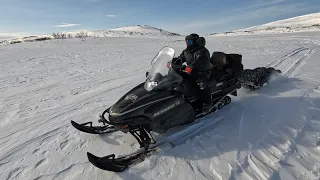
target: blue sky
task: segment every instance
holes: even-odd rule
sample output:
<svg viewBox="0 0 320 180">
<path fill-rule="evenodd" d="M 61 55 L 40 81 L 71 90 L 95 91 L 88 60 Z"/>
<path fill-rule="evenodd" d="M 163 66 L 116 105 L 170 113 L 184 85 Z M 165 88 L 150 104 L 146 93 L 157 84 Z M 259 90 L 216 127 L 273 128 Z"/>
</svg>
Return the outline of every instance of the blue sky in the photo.
<svg viewBox="0 0 320 180">
<path fill-rule="evenodd" d="M 185 34 L 195 32 L 201 34 L 207 34 L 215 32 L 229 31 L 266 23 L 272 21 L 311 13 L 320 12 L 320 0 L 0 0 L 0 34 L 9 33 L 21 34 L 22 33 L 39 34 L 82 29 L 106 29 L 132 25 L 145 24 L 161 28 L 170 31 Z"/>
</svg>

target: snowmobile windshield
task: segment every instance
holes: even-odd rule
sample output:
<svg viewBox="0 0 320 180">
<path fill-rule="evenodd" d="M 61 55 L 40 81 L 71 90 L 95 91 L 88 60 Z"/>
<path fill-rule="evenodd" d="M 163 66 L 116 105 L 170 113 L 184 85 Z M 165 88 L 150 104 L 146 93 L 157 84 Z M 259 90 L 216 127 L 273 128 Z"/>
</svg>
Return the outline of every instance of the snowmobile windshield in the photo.
<svg viewBox="0 0 320 180">
<path fill-rule="evenodd" d="M 152 67 L 147 76 L 147 78 L 145 82 L 144 87 L 147 91 L 151 91 L 155 89 L 166 89 L 174 87 L 182 83 L 183 78 L 177 73 L 173 70 L 169 64 L 172 60 L 175 54 L 175 52 L 173 48 L 169 47 L 164 47 L 154 58 L 151 62 Z"/>
</svg>

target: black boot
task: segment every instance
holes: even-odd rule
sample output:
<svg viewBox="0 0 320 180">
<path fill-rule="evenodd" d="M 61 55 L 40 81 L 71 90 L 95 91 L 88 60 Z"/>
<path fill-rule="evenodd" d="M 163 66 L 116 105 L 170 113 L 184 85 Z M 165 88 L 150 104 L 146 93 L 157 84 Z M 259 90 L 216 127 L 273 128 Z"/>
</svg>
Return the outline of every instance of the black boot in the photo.
<svg viewBox="0 0 320 180">
<path fill-rule="evenodd" d="M 210 90 L 211 89 L 207 88 L 203 90 L 200 96 L 201 98 L 202 103 L 203 101 L 202 112 L 205 113 L 209 113 L 211 111 L 212 105 L 213 104 L 211 98 Z"/>
<path fill-rule="evenodd" d="M 200 102 L 201 100 L 203 104 L 202 109 L 202 113 L 204 113 L 205 114 L 210 112 L 212 107 L 211 93 L 209 92 L 211 91 L 209 87 L 207 87 L 207 82 L 201 79 L 198 79 L 197 82 L 197 84 L 199 88 L 199 92 Z"/>
<path fill-rule="evenodd" d="M 202 112 L 202 113 L 206 113 L 205 114 L 210 112 L 212 107 L 212 103 L 203 103 Z"/>
</svg>

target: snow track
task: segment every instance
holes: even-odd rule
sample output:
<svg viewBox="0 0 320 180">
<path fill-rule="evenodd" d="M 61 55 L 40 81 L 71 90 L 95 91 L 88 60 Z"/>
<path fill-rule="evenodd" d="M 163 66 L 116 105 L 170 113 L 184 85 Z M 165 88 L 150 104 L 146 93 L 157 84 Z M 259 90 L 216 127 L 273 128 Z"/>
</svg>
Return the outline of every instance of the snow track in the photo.
<svg viewBox="0 0 320 180">
<path fill-rule="evenodd" d="M 267 66 L 265 67 L 273 67 L 273 68 L 281 70 L 283 75 L 284 75 L 287 77 L 294 77 L 295 75 L 296 70 L 297 70 L 305 63 L 304 61 L 315 52 L 316 47 L 306 48 L 308 47 L 301 47 L 287 54 L 280 59 L 276 61 L 275 61 Z"/>
</svg>

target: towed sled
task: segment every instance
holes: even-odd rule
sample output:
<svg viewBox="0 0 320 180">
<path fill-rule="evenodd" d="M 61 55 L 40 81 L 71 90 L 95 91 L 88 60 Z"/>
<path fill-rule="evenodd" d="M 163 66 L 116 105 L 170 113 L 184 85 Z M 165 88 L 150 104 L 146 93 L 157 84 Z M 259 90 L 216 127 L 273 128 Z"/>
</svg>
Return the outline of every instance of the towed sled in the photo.
<svg viewBox="0 0 320 180">
<path fill-rule="evenodd" d="M 238 54 L 224 54 L 228 61 L 228 66 L 221 69 L 214 68 L 214 65 L 219 58 L 215 52 L 211 57 L 212 69 L 212 75 L 208 84 L 211 90 L 211 96 L 213 105 L 209 113 L 202 113 L 202 103 L 197 95 L 198 88 L 193 86 L 189 81 L 185 79 L 184 65 L 171 64 L 175 54 L 175 50 L 170 47 L 165 47 L 151 60 L 151 70 L 146 73 L 146 80 L 135 87 L 124 95 L 114 104 L 103 112 L 99 120 L 102 126 L 93 126 L 91 122 L 81 124 L 71 121 L 72 125 L 77 129 L 84 132 L 94 134 L 104 134 L 119 131 L 126 133 L 130 133 L 136 139 L 140 145 L 140 149 L 132 154 L 117 157 L 113 154 L 103 157 L 99 157 L 87 152 L 88 160 L 95 166 L 101 169 L 109 171 L 120 172 L 142 161 L 147 157 L 157 152 L 159 147 L 165 141 L 156 142 L 152 136 L 151 132 L 162 134 L 175 127 L 191 123 L 198 119 L 223 107 L 231 102 L 230 95 L 237 96 L 237 90 L 242 87 L 238 79 L 243 69 L 242 60 L 242 56 Z"/>
<path fill-rule="evenodd" d="M 246 69 L 242 71 L 241 75 L 238 79 L 243 87 L 253 90 L 257 90 L 266 85 L 270 79 L 271 76 L 273 75 L 280 74 L 282 70 L 278 70 L 272 67 L 256 67 L 258 68 L 250 69 Z"/>
</svg>

